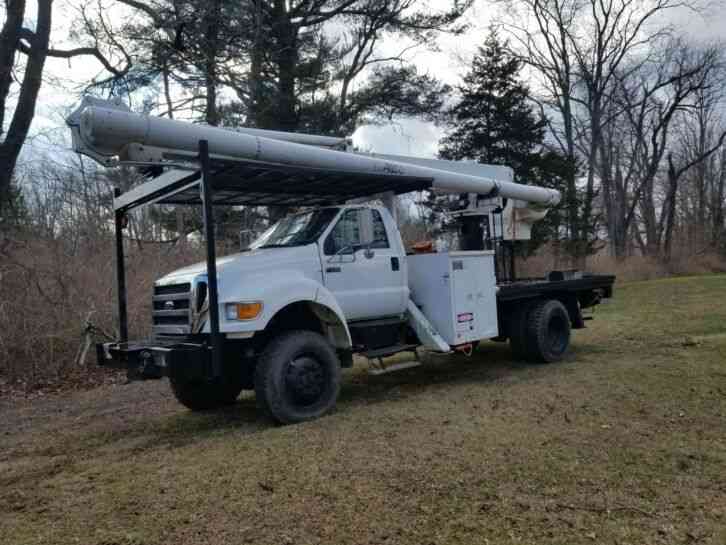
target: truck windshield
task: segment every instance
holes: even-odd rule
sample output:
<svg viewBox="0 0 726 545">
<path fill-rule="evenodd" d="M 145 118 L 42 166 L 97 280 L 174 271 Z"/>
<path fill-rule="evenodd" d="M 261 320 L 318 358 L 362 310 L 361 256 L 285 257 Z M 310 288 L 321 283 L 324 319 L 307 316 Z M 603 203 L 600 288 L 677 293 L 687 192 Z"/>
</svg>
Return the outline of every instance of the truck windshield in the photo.
<svg viewBox="0 0 726 545">
<path fill-rule="evenodd" d="M 287 247 L 307 245 L 316 241 L 338 212 L 339 208 L 322 208 L 306 212 L 291 215 L 284 218 L 269 228 L 256 240 L 248 247 L 252 250 L 262 248 Z"/>
</svg>

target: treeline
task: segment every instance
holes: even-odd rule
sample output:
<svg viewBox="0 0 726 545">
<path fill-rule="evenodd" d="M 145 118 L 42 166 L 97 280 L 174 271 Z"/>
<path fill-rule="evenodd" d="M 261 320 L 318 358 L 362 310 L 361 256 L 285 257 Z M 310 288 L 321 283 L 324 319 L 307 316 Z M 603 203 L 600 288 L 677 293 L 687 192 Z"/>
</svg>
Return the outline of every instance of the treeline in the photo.
<svg viewBox="0 0 726 545">
<path fill-rule="evenodd" d="M 585 256 L 605 247 L 618 259 L 637 254 L 668 261 L 675 249 L 691 253 L 724 252 L 724 182 L 726 178 L 723 143 L 726 136 L 723 109 L 724 70 L 722 44 L 703 43 L 678 33 L 687 25 L 670 26 L 664 23 L 675 16 L 675 9 L 696 17 L 698 5 L 666 0 L 517 0 L 510 3 L 511 17 L 503 24 L 513 48 L 533 74 L 533 98 L 543 118 L 547 119 L 549 141 L 574 167 L 564 186 L 566 198 L 561 211 L 563 224 L 559 232 L 571 255 Z"/>
</svg>

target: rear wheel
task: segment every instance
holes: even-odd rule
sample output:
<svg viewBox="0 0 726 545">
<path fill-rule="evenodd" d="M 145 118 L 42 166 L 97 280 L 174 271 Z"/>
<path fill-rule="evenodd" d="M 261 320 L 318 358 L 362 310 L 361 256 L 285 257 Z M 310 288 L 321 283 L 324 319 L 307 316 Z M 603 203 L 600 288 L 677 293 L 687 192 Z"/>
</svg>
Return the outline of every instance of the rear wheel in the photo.
<svg viewBox="0 0 726 545">
<path fill-rule="evenodd" d="M 514 309 L 511 315 L 508 329 L 510 346 L 515 359 L 529 359 L 529 353 L 527 337 L 527 329 L 529 316 L 532 305 L 531 301 L 525 301 L 520 305 Z"/>
<path fill-rule="evenodd" d="M 255 373 L 255 389 L 258 405 L 276 421 L 285 424 L 295 423 L 314 419 L 323 415 L 334 406 L 340 389 L 341 369 L 339 360 L 333 348 L 322 335 L 309 331 L 291 331 L 283 333 L 271 341 L 263 352 L 258 361 Z"/>
<path fill-rule="evenodd" d="M 559 300 L 546 300 L 538 303 L 530 310 L 527 319 L 526 342 L 529 360 L 541 363 L 553 363 L 561 360 L 569 347 L 571 329 L 570 318 L 565 306 Z"/>
</svg>

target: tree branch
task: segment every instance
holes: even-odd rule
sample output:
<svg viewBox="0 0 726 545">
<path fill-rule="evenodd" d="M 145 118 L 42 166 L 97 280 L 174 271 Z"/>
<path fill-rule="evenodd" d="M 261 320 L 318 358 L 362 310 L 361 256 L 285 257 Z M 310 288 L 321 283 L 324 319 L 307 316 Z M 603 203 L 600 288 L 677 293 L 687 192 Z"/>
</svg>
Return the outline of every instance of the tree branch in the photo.
<svg viewBox="0 0 726 545">
<path fill-rule="evenodd" d="M 80 47 L 67 50 L 48 49 L 47 54 L 48 57 L 61 58 L 67 59 L 79 56 L 93 56 L 103 65 L 106 70 L 118 77 L 125 75 L 128 71 L 131 65 L 127 64 L 124 68 L 120 69 L 113 66 L 107 58 L 95 47 Z M 29 55 L 31 51 L 31 47 L 20 41 L 18 45 L 18 50 L 24 54 Z"/>
</svg>

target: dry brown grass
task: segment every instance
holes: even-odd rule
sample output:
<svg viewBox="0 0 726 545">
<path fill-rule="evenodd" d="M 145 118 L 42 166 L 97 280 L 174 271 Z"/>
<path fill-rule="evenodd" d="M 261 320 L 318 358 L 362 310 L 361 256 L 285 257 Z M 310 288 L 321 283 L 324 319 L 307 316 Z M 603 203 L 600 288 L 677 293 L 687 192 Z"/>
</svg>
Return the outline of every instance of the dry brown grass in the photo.
<svg viewBox="0 0 726 545">
<path fill-rule="evenodd" d="M 520 259 L 518 263 L 518 275 L 529 277 L 543 276 L 549 271 L 563 269 L 580 268 L 589 272 L 601 274 L 615 274 L 620 282 L 651 280 L 673 276 L 691 276 L 726 272 L 726 258 L 716 254 L 709 254 L 689 255 L 684 252 L 676 255 L 668 262 L 645 256 L 632 256 L 619 260 L 602 251 L 586 259 L 583 266 L 577 266 L 565 256 L 556 257 L 551 247 L 545 246 L 534 255 L 526 259 Z"/>
<path fill-rule="evenodd" d="M 70 247 L 61 240 L 16 239 L 4 241 L 0 266 L 0 378 L 24 384 L 29 388 L 87 375 L 87 369 L 74 368 L 87 317 L 97 327 L 112 337 L 116 337 L 116 290 L 113 240 L 96 240 L 78 247 Z M 200 253 L 193 249 L 183 252 L 167 245 L 147 245 L 142 247 L 132 246 L 128 247 L 127 274 L 130 330 L 135 337 L 142 337 L 149 334 L 151 294 L 154 279 L 169 271 L 199 259 Z M 94 361 L 95 355 L 90 353 L 89 364 Z"/>
</svg>

